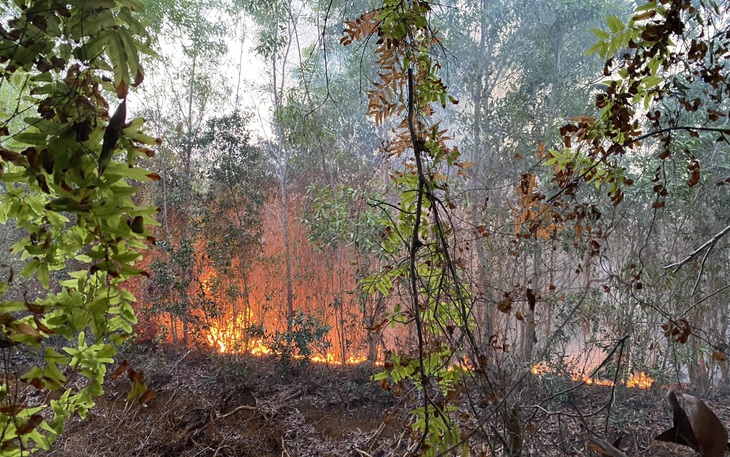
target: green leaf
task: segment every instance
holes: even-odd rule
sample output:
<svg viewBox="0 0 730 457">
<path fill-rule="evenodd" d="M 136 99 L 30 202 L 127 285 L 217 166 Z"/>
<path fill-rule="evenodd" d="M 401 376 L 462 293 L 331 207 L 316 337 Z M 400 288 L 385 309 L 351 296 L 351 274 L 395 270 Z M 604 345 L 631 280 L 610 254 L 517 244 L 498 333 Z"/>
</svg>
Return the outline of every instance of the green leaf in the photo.
<svg viewBox="0 0 730 457">
<path fill-rule="evenodd" d="M 660 76 L 647 76 L 642 79 L 642 83 L 645 87 L 645 89 L 650 89 L 658 85 L 664 81 L 664 78 Z"/>
<path fill-rule="evenodd" d="M 105 176 L 112 177 L 113 176 L 132 179 L 138 181 L 158 181 L 159 177 L 157 174 L 142 168 L 117 162 L 111 162 L 105 172 Z"/>
<path fill-rule="evenodd" d="M 119 31 L 128 59 L 130 73 L 134 79 L 134 85 L 142 83 L 141 79 L 138 81 L 137 75 L 140 74 L 141 68 L 139 60 L 138 52 L 135 45 L 134 40 L 128 28 L 126 27 L 120 27 Z"/>
<path fill-rule="evenodd" d="M 656 9 L 657 6 L 656 1 L 651 1 L 647 3 L 637 7 L 635 11 L 638 12 L 648 11 L 649 10 Z"/>
<path fill-rule="evenodd" d="M 121 99 L 127 98 L 126 97 L 130 81 L 128 58 L 121 37 L 117 32 L 112 35 L 112 40 L 107 49 L 107 55 L 112 63 L 114 75 L 114 85 L 117 96 Z"/>
<path fill-rule="evenodd" d="M 112 34 L 114 33 L 109 30 L 105 30 L 87 39 L 83 46 L 79 51 L 85 60 L 89 60 L 96 59 L 112 41 Z"/>
<path fill-rule="evenodd" d="M 48 266 L 47 262 L 42 262 L 38 264 L 37 275 L 39 281 L 44 288 L 47 289 L 50 287 L 50 280 Z"/>
<path fill-rule="evenodd" d="M 378 281 L 375 285 L 378 291 L 384 296 L 388 296 L 389 292 L 387 288 L 383 282 L 382 281 Z"/>
<path fill-rule="evenodd" d="M 610 34 L 607 32 L 603 30 L 596 28 L 591 28 L 590 30 L 595 36 L 601 40 L 607 40 L 610 38 Z"/>
<path fill-rule="evenodd" d="M 604 42 L 597 42 L 586 51 L 585 51 L 584 55 L 587 56 L 592 54 L 597 53 L 603 57 L 605 53 L 605 50 L 606 46 Z"/>
<path fill-rule="evenodd" d="M 38 258 L 33 258 L 27 263 L 21 272 L 21 276 L 26 277 L 28 277 L 34 274 L 37 270 L 39 266 L 40 262 Z"/>
<path fill-rule="evenodd" d="M 611 32 L 615 34 L 619 32 L 624 29 L 624 25 L 621 20 L 617 17 L 610 14 L 607 18 L 607 23 Z"/>
<path fill-rule="evenodd" d="M 12 136 L 13 140 L 24 144 L 38 146 L 46 144 L 48 136 L 46 133 L 40 132 L 25 132 Z"/>
<path fill-rule="evenodd" d="M 27 311 L 27 307 L 23 301 L 2 301 L 0 304 L 0 313 L 8 313 L 20 311 Z"/>
</svg>

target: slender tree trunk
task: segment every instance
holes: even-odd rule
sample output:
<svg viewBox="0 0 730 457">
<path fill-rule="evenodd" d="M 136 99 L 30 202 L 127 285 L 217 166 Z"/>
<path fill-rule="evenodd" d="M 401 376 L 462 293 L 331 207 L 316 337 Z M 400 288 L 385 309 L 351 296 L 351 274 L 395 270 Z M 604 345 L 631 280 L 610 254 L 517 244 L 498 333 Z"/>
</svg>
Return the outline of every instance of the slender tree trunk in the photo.
<svg viewBox="0 0 730 457">
<path fill-rule="evenodd" d="M 173 347 L 177 347 L 178 342 L 177 327 L 177 320 L 176 316 L 172 313 L 170 313 L 169 316 L 170 320 L 170 324 L 171 336 Z"/>
<path fill-rule="evenodd" d="M 564 42 L 564 34 L 562 25 L 558 24 L 558 28 L 555 38 L 555 78 L 551 90 L 548 102 L 548 106 L 547 117 L 543 129 L 541 141 L 544 141 L 548 136 L 556 115 L 558 91 L 561 83 L 562 49 Z M 536 335 L 535 304 L 528 304 L 525 315 L 523 338 L 523 356 L 526 363 L 531 363 L 535 344 L 537 339 Z M 539 239 L 535 239 L 533 257 L 533 272 L 531 288 L 535 296 L 539 296 L 539 285 L 541 273 L 542 253 L 543 241 Z"/>
<path fill-rule="evenodd" d="M 728 351 L 726 344 L 728 332 L 728 310 L 726 306 L 717 306 L 719 316 L 718 317 L 718 350 L 727 353 Z M 727 391 L 730 386 L 730 363 L 727 359 L 719 362 L 720 372 L 720 386 L 723 391 Z M 714 273 L 709 273 L 708 290 L 717 290 L 717 278 L 717 274 L 713 272 Z"/>
<path fill-rule="evenodd" d="M 365 300 L 374 300 L 373 312 L 369 320 L 366 338 L 368 350 L 367 357 L 368 361 L 377 362 L 378 343 L 380 338 L 380 332 L 372 328 L 379 324 L 380 311 L 379 313 L 380 304 L 383 300 L 379 292 L 373 297 L 366 297 Z"/>
<path fill-rule="evenodd" d="M 709 376 L 707 364 L 704 356 L 701 350 L 702 342 L 699 338 L 689 338 L 690 343 L 687 345 L 691 355 L 689 359 L 691 361 L 688 365 L 688 372 L 690 384 L 700 392 L 706 391 L 709 387 Z M 705 324 L 700 313 L 695 313 L 695 320 L 698 324 L 697 332 L 701 332 Z"/>
<path fill-rule="evenodd" d="M 344 294 L 342 256 L 342 248 L 338 246 L 336 249 L 338 278 L 338 294 L 339 310 L 338 322 L 340 329 L 340 340 L 341 360 L 343 367 L 346 362 L 346 351 L 347 347 L 346 340 L 346 323 L 344 310 L 345 306 L 344 299 Z"/>
<path fill-rule="evenodd" d="M 234 351 L 240 350 L 240 346 L 242 330 L 239 308 L 239 297 L 236 293 L 235 297 L 227 291 L 221 296 L 229 299 L 231 303 L 231 319 L 232 325 L 227 326 L 221 325 L 221 329 L 227 327 L 231 329 L 233 333 L 231 336 L 232 344 L 233 342 Z M 230 281 L 229 279 L 227 287 L 231 287 Z"/>
<path fill-rule="evenodd" d="M 281 166 L 282 170 L 279 177 L 280 190 L 282 197 L 282 226 L 284 241 L 285 252 L 286 286 L 286 304 L 287 332 L 291 333 L 292 329 L 292 324 L 294 313 L 294 307 L 293 303 L 294 299 L 292 279 L 292 264 L 290 240 L 289 234 L 287 194 L 286 183 L 286 164 L 282 162 Z"/>
<path fill-rule="evenodd" d="M 528 300 L 528 306 L 525 308 L 523 342 L 523 358 L 526 363 L 531 364 L 535 345 L 537 339 L 536 334 L 536 322 L 535 315 L 536 305 Z M 533 274 L 530 286 L 533 296 L 539 296 L 539 286 L 541 258 L 541 243 L 538 239 L 535 243 L 535 247 L 533 255 Z"/>
<path fill-rule="evenodd" d="M 250 297 L 248 281 L 248 273 L 244 272 L 242 276 L 243 290 L 244 305 L 243 316 L 243 327 L 242 331 L 244 340 L 243 341 L 243 346 L 245 350 L 249 350 L 249 341 L 250 339 L 248 330 L 252 324 L 251 314 Z"/>
<path fill-rule="evenodd" d="M 189 333 L 188 325 L 187 312 L 186 313 L 182 320 L 183 343 L 183 347 L 188 347 L 189 343 L 188 333 Z"/>
<path fill-rule="evenodd" d="M 167 199 L 168 189 L 166 159 L 162 149 L 158 148 L 156 156 L 159 163 L 161 176 L 162 198 L 162 225 L 165 239 L 169 240 L 170 234 L 169 230 L 168 209 L 168 197 Z M 156 120 L 154 121 L 156 137 L 162 137 L 161 122 L 161 115 L 162 109 L 158 102 L 155 108 L 155 114 Z"/>
<path fill-rule="evenodd" d="M 193 106 L 194 84 L 196 73 L 197 55 L 194 55 L 193 58 L 189 86 L 188 109 L 187 117 L 186 136 L 187 135 L 183 160 L 183 165 L 186 176 L 189 176 L 190 172 L 192 151 L 193 127 L 193 121 L 192 116 Z"/>
<path fill-rule="evenodd" d="M 484 196 L 478 184 L 478 180 L 483 176 L 481 151 L 482 147 L 481 130 L 482 114 L 484 109 L 483 100 L 485 95 L 484 84 L 485 64 L 479 63 L 477 70 L 477 77 L 473 95 L 474 111 L 472 129 L 473 160 L 476 164 L 474 174 L 472 189 L 473 200 L 472 207 L 472 222 L 475 227 L 481 225 L 479 214 L 480 203 L 484 200 Z M 487 248 L 483 237 L 477 235 L 476 244 L 479 269 L 479 277 L 486 304 L 479 314 L 480 320 L 480 341 L 488 343 L 494 332 L 493 326 L 492 311 L 489 305 L 493 302 L 491 298 L 490 275 L 492 259 L 490 253 Z M 480 26 L 481 30 L 479 48 L 480 62 L 487 58 L 487 25 L 486 11 L 488 4 L 488 0 L 481 0 L 481 19 Z"/>
<path fill-rule="evenodd" d="M 239 41 L 241 47 L 239 56 L 238 69 L 238 75 L 237 82 L 235 99 L 234 110 L 238 111 L 239 103 L 239 98 L 241 82 L 242 72 L 242 62 L 244 54 L 244 36 L 245 23 L 242 17 L 241 20 L 241 30 L 240 43 Z"/>
<path fill-rule="evenodd" d="M 281 95 L 284 88 L 286 62 L 289 48 L 286 47 L 282 59 L 282 72 L 281 89 L 279 85 L 277 75 L 277 53 L 273 52 L 271 56 L 272 86 L 274 106 L 274 125 L 277 139 L 276 152 L 276 158 L 279 169 L 279 183 L 282 200 L 282 226 L 285 250 L 286 288 L 286 306 L 287 332 L 291 333 L 294 314 L 294 299 L 292 279 L 292 264 L 288 216 L 288 199 L 286 186 L 288 162 L 287 152 L 284 143 L 283 127 L 280 120 L 276 118 L 282 105 Z M 275 28 L 275 38 L 277 38 L 279 29 L 278 24 Z"/>
</svg>

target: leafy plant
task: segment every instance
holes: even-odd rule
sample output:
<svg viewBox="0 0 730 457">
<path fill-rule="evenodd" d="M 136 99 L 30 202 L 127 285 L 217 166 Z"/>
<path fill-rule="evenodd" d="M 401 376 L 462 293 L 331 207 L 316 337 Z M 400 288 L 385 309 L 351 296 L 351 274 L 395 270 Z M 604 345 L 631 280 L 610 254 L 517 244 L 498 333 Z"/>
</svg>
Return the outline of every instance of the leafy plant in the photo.
<svg viewBox="0 0 730 457">
<path fill-rule="evenodd" d="M 286 357 L 290 355 L 299 355 L 305 360 L 309 360 L 315 354 L 325 354 L 331 346 L 326 337 L 332 327 L 323 323 L 315 316 L 299 311 L 295 314 L 289 326 L 291 331 L 277 332 L 268 336 L 271 349 L 278 353 L 282 354 Z M 292 353 L 292 348 L 296 351 Z"/>
<path fill-rule="evenodd" d="M 136 17 L 142 6 L 137 0 L 59 3 L 48 0 L 30 0 L 6 6 L 5 14 L 11 16 L 0 38 L 0 58 L 3 73 L 0 86 L 11 86 L 13 95 L 0 120 L 0 179 L 5 189 L 0 202 L 0 222 L 14 221 L 26 234 L 11 250 L 25 263 L 20 275 L 36 279 L 39 286 L 27 292 L 23 300 L 11 300 L 4 297 L 16 273 L 11 269 L 0 283 L 0 338 L 6 361 L 10 352 L 20 350 L 40 359 L 38 364 L 16 378 L 6 375 L 0 387 L 0 455 L 19 455 L 24 452 L 48 448 L 73 413 L 84 417 L 101 391 L 108 364 L 112 363 L 118 345 L 130 335 L 135 321 L 134 296 L 123 287 L 126 280 L 146 273 L 135 266 L 147 244 L 154 241 L 148 227 L 157 208 L 141 206 L 134 201 L 135 182 L 160 179 L 157 175 L 137 166 L 138 158 L 153 155 L 147 146 L 157 141 L 142 131 L 143 119 L 126 120 L 126 97 L 130 86 L 141 84 L 144 76 L 139 53 L 150 53 L 144 26 Z M 21 396 L 26 384 L 43 391 L 60 390 L 51 402 L 27 403 Z M 127 370 L 134 383 L 130 398 L 150 399 L 140 373 L 123 366 L 116 376 Z M 105 93 L 116 94 L 121 100 L 112 113 Z M 64 340 L 62 349 L 49 343 Z"/>
</svg>

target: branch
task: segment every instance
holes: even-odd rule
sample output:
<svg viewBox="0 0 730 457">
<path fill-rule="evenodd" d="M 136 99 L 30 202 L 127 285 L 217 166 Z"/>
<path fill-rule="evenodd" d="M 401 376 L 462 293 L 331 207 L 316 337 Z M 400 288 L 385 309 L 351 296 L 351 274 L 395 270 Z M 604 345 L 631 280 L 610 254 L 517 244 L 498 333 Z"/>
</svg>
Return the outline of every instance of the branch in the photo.
<svg viewBox="0 0 730 457">
<path fill-rule="evenodd" d="M 602 157 L 591 165 L 582 173 L 546 200 L 546 203 L 550 203 L 564 193 L 572 186 L 576 185 L 591 172 L 604 160 L 611 156 L 615 151 L 654 136 L 675 131 L 684 131 L 707 132 L 718 133 L 724 136 L 730 134 L 730 129 L 725 128 L 705 127 L 681 126 L 676 126 L 659 129 L 628 140 L 622 143 L 616 143 L 612 144 Z"/>
<path fill-rule="evenodd" d="M 641 141 L 650 137 L 673 131 L 706 132 L 719 133 L 723 135 L 730 134 L 730 129 L 726 128 L 705 127 L 685 126 L 674 126 L 672 127 L 668 127 L 656 130 L 626 141 L 622 146 L 624 146 Z"/>
<path fill-rule="evenodd" d="M 611 444 L 599 438 L 592 436 L 588 436 L 588 448 L 597 452 L 602 455 L 613 457 L 626 457 L 626 454 Z"/>
<path fill-rule="evenodd" d="M 726 227 L 705 243 L 690 254 L 684 259 L 682 261 L 671 264 L 664 267 L 665 271 L 666 270 L 674 268 L 673 274 L 675 273 L 683 266 L 690 261 L 696 257 L 706 249 L 711 248 L 715 245 L 718 240 L 727 234 L 730 230 L 730 225 Z"/>
</svg>

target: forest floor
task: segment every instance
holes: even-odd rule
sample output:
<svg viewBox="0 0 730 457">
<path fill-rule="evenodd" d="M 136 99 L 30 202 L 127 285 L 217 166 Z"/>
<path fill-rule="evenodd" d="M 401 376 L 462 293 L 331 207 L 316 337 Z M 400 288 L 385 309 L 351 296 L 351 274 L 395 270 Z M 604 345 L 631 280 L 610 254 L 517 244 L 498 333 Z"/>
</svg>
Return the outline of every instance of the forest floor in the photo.
<svg viewBox="0 0 730 457">
<path fill-rule="evenodd" d="M 126 375 L 108 382 L 103 395 L 84 420 L 75 419 L 67 425 L 66 432 L 44 456 L 144 457 L 163 456 L 186 456 L 289 457 L 302 456 L 373 457 L 402 456 L 414 443 L 412 434 L 406 428 L 408 401 L 405 397 L 395 398 L 368 377 L 379 368 L 369 365 L 335 367 L 312 364 L 303 368 L 297 363 L 289 369 L 287 377 L 275 359 L 210 357 L 196 352 L 176 353 L 152 352 L 131 361 L 136 369 L 143 369 L 148 385 L 156 390 L 156 396 L 145 405 L 125 401 L 130 385 Z M 520 420 L 532 415 L 530 423 L 524 430 L 525 444 L 522 456 L 597 456 L 586 450 L 586 434 L 580 424 L 585 422 L 591 430 L 604 430 L 606 411 L 600 409 L 610 399 L 612 388 L 602 386 L 582 386 L 569 397 L 543 404 L 542 408 L 522 409 Z M 606 439 L 611 442 L 619 432 L 624 435 L 622 447 L 628 456 L 693 456 L 692 451 L 683 451 L 676 445 L 653 442 L 652 437 L 668 428 L 671 420 L 663 399 L 665 391 L 660 388 L 640 389 L 615 388 L 616 399 L 612 406 Z M 488 456 L 504 454 L 500 451 L 491 454 L 486 438 L 480 442 L 479 433 L 471 433 L 471 450 L 461 455 Z M 720 398 L 710 396 L 707 400 L 726 424 L 730 423 L 730 408 L 718 407 Z M 470 430 L 465 423 L 461 432 Z"/>
</svg>

